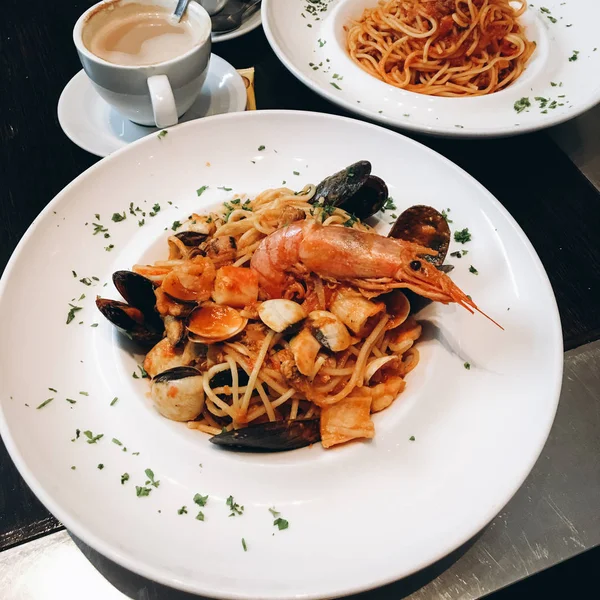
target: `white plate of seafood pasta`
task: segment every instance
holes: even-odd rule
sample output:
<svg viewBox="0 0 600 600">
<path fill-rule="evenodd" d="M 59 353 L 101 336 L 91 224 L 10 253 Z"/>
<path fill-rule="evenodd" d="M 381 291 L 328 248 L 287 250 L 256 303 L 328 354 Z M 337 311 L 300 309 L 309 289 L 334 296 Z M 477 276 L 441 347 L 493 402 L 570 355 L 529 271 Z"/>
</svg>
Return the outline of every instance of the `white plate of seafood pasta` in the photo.
<svg viewBox="0 0 600 600">
<path fill-rule="evenodd" d="M 138 141 L 97 163 L 63 190 L 38 217 L 20 243 L 2 277 L 0 292 L 3 338 L 0 348 L 1 434 L 18 469 L 42 502 L 77 536 L 104 555 L 135 572 L 176 588 L 216 598 L 253 599 L 331 598 L 365 590 L 402 578 L 446 555 L 486 526 L 518 489 L 541 452 L 554 417 L 561 383 L 562 339 L 556 304 L 545 272 L 530 243 L 506 210 L 465 172 L 427 148 L 388 130 L 353 120 L 308 112 L 261 111 L 217 116 L 190 122 Z M 44 357 L 32 372 L 23 355 L 43 331 Z"/>
<path fill-rule="evenodd" d="M 265 0 L 262 5 L 264 30 L 269 42 L 284 65 L 306 85 L 329 100 L 364 117 L 391 126 L 443 136 L 508 136 L 549 127 L 577 116 L 600 101 L 600 83 L 593 75 L 600 67 L 600 55 L 596 23 L 600 17 L 600 5 L 594 0 L 581 0 L 577 3 L 552 0 L 539 5 L 516 0 L 323 0 L 295 3 Z"/>
</svg>

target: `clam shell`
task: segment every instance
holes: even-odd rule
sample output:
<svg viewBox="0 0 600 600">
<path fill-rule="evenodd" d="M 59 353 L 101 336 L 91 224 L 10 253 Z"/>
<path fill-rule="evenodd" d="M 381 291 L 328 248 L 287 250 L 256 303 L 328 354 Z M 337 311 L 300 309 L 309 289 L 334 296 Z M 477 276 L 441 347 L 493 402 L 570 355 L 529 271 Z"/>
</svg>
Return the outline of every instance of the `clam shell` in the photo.
<svg viewBox="0 0 600 600">
<path fill-rule="evenodd" d="M 189 339 L 193 341 L 208 344 L 223 341 L 236 335 L 244 329 L 248 321 L 235 309 L 224 305 L 210 304 L 206 304 L 195 309 L 189 316 L 186 324 L 189 334 Z"/>
</svg>

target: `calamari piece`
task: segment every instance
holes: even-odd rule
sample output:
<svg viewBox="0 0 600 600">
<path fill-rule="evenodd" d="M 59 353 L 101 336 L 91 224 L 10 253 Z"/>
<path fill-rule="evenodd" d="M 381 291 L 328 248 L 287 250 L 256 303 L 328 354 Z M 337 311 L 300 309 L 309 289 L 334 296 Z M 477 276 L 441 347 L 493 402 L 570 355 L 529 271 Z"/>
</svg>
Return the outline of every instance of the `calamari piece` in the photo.
<svg viewBox="0 0 600 600">
<path fill-rule="evenodd" d="M 371 409 L 371 395 L 367 389 L 357 389 L 347 397 L 335 404 L 322 407 L 320 424 L 322 445 L 326 448 L 360 438 L 373 438 L 375 433 L 374 425 L 370 417 Z"/>
</svg>

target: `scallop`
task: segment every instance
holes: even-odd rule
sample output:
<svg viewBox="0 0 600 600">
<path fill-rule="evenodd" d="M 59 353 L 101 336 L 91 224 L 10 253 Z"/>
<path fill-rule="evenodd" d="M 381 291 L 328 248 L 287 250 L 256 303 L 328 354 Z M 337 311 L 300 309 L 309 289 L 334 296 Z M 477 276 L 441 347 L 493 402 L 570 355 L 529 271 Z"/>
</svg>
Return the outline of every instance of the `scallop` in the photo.
<svg viewBox="0 0 600 600">
<path fill-rule="evenodd" d="M 200 371 L 192 367 L 176 367 L 163 372 L 154 377 L 151 388 L 151 397 L 159 413 L 169 419 L 177 421 L 187 421 L 195 419 L 202 411 L 204 406 L 203 375 Z"/>
<path fill-rule="evenodd" d="M 175 367 L 187 366 L 194 362 L 197 358 L 203 354 L 204 348 L 198 344 L 186 343 L 176 347 L 172 345 L 166 336 L 152 348 L 147 354 L 143 363 L 144 368 L 151 377 L 155 376 L 159 373 Z"/>
<path fill-rule="evenodd" d="M 208 344 L 220 342 L 230 338 L 241 332 L 246 326 L 248 319 L 244 318 L 236 309 L 223 305 L 208 303 L 193 311 L 188 318 L 187 324 L 187 328 L 190 340 L 197 342 Z"/>
<path fill-rule="evenodd" d="M 242 308 L 257 302 L 259 287 L 257 274 L 254 270 L 244 267 L 228 266 L 224 266 L 217 270 L 212 293 L 212 298 L 216 303 L 236 308 Z"/>
<path fill-rule="evenodd" d="M 335 315 L 328 311 L 317 310 L 310 313 L 308 317 L 307 324 L 308 328 L 317 341 L 327 349 L 336 352 L 345 350 L 352 344 L 352 339 L 346 327 L 340 319 Z"/>
<path fill-rule="evenodd" d="M 316 339 L 307 329 L 303 329 L 300 333 L 291 340 L 289 344 L 297 367 L 300 373 L 306 376 L 311 376 L 314 368 L 316 359 L 321 347 L 320 343 Z"/>
<path fill-rule="evenodd" d="M 302 321 L 306 316 L 304 309 L 298 304 L 290 300 L 280 299 L 275 299 L 263 302 L 258 309 L 259 316 L 263 323 L 276 332 L 280 333 L 292 326 Z"/>
<path fill-rule="evenodd" d="M 341 288 L 337 292 L 329 308 L 331 312 L 335 315 L 353 332 L 357 334 L 361 331 L 366 324 L 369 318 L 384 310 L 385 304 L 381 302 L 372 302 L 351 288 Z"/>
</svg>

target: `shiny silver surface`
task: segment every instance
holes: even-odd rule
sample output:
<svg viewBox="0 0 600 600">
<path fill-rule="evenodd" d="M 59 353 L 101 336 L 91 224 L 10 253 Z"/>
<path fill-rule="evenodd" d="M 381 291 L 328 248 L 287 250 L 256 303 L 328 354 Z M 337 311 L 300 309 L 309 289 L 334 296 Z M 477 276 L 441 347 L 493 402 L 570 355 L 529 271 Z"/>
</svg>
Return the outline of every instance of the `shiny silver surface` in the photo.
<svg viewBox="0 0 600 600">
<path fill-rule="evenodd" d="M 600 191 L 600 104 L 577 118 L 556 127 L 550 130 L 553 139 L 570 158 L 578 168 L 590 181 Z"/>
<path fill-rule="evenodd" d="M 364 600 L 377 600 L 407 598 L 411 600 L 474 600 L 600 544 L 600 371 L 600 340 L 566 353 L 563 387 L 556 420 L 547 443 L 529 478 L 505 508 L 483 532 L 444 560 L 405 580 L 355 597 Z M 45 600 L 57 598 L 64 600 L 121 600 L 129 597 L 138 600 L 190 600 L 197 597 L 166 588 L 131 573 L 103 557 L 77 540 L 73 541 L 65 530 L 0 553 L 0 599 L 5 600 Z"/>
<path fill-rule="evenodd" d="M 189 2 L 189 0 L 178 0 L 175 10 L 173 14 L 174 19 L 178 22 L 181 20 L 183 14 L 187 8 L 187 6 Z"/>
</svg>

